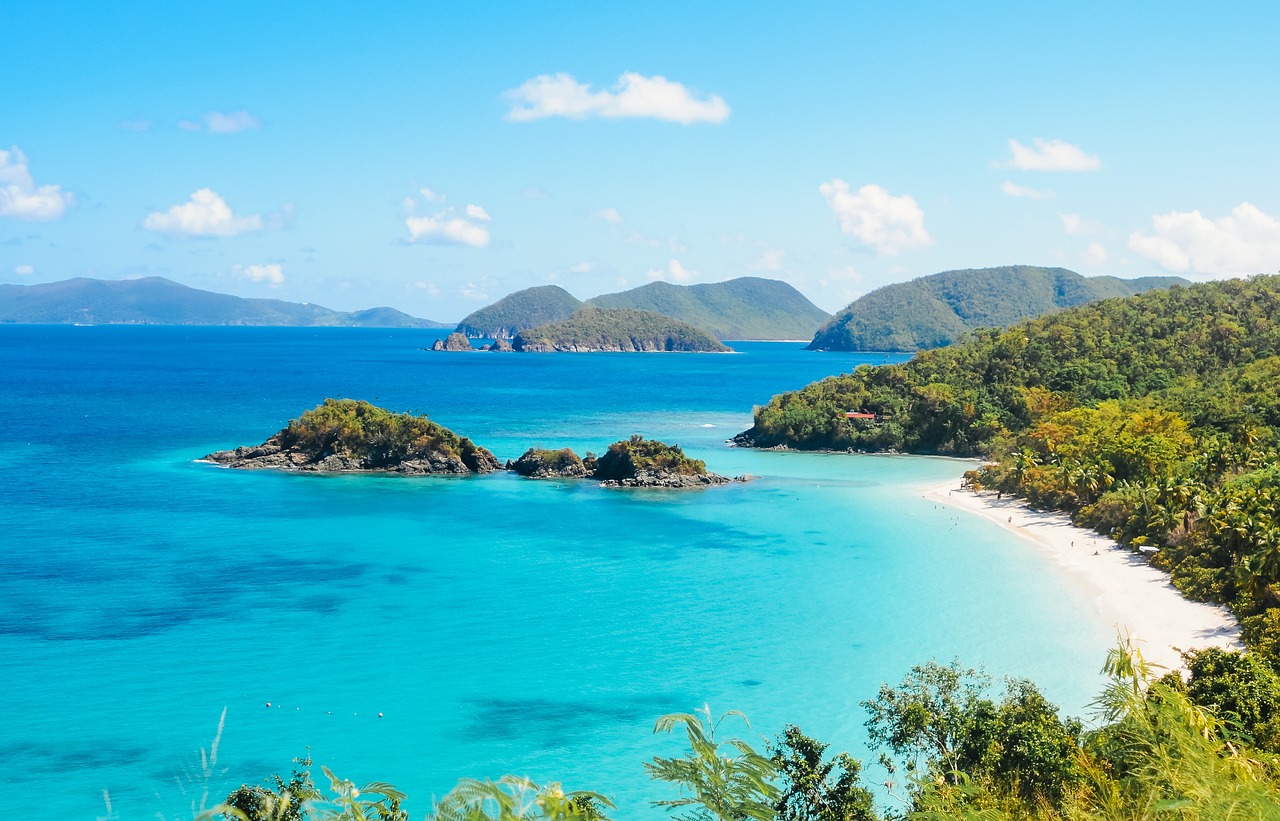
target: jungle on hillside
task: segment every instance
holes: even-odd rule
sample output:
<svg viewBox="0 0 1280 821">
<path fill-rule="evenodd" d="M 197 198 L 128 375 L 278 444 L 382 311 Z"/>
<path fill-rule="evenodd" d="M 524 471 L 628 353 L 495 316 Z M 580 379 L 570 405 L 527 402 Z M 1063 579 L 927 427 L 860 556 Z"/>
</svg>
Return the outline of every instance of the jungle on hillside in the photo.
<svg viewBox="0 0 1280 821">
<path fill-rule="evenodd" d="M 1271 665 L 1280 665 L 1280 391 L 1280 276 L 1260 276 L 1149 292 L 1075 308 L 999 330 L 978 331 L 952 347 L 923 352 L 902 365 L 868 366 L 777 396 L 755 411 L 754 427 L 737 438 L 741 445 L 987 456 L 991 463 L 968 476 L 974 486 L 1016 495 L 1039 507 L 1069 512 L 1077 522 L 1151 553 L 1153 563 L 1171 572 L 1173 583 L 1190 598 L 1229 604 L 1241 619 L 1246 643 Z"/>
</svg>

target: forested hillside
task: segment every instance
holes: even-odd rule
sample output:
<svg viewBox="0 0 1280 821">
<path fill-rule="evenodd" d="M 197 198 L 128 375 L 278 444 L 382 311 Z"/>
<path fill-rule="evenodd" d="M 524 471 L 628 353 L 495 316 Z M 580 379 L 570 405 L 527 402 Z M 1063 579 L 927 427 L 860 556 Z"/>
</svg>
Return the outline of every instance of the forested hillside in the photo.
<svg viewBox="0 0 1280 821">
<path fill-rule="evenodd" d="M 582 306 L 582 302 L 558 286 L 549 285 L 529 288 L 509 294 L 496 302 L 472 313 L 463 319 L 457 327 L 456 331 L 472 338 L 512 338 L 522 330 L 569 318 Z"/>
<path fill-rule="evenodd" d="M 1066 269 L 1031 266 L 1009 266 L 949 271 L 889 285 L 866 294 L 838 313 L 815 334 L 809 350 L 858 351 L 911 351 L 939 347 L 952 343 L 968 330 L 987 327 L 1003 327 L 1028 318 L 1106 298 L 1131 295 L 1152 289 L 1190 283 L 1178 277 L 1150 277 L 1128 280 L 1105 276 L 1087 278 Z"/>
<path fill-rule="evenodd" d="M 1136 547 L 1154 548 L 1153 562 L 1169 570 L 1176 585 L 1191 598 L 1228 603 L 1242 619 L 1246 642 L 1271 663 L 1280 663 L 1280 373 L 1280 276 L 1262 276 L 1150 292 L 1080 307 L 999 330 L 984 331 L 953 347 L 923 352 L 904 364 L 861 368 L 779 396 L 756 410 L 754 427 L 739 438 L 743 444 L 986 455 L 992 463 L 969 477 L 976 485 L 1022 496 L 1035 505 L 1071 512 L 1076 521 Z M 847 419 L 848 410 L 875 414 L 873 419 Z"/>
</svg>

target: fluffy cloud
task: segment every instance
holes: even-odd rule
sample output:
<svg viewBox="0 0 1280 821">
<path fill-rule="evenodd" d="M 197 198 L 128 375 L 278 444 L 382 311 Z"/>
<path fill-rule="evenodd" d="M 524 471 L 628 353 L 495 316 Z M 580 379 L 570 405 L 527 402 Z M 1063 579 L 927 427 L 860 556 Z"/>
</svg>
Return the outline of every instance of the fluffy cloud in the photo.
<svg viewBox="0 0 1280 821">
<path fill-rule="evenodd" d="M 29 276 L 35 273 L 34 266 L 27 264 L 16 265 L 13 270 L 16 275 L 21 276 Z"/>
<path fill-rule="evenodd" d="M 237 216 L 219 194 L 208 188 L 203 188 L 193 193 L 188 202 L 173 206 L 165 211 L 155 211 L 145 217 L 142 224 L 145 229 L 175 236 L 188 237 L 228 237 L 261 230 L 265 226 L 262 215 Z"/>
<path fill-rule="evenodd" d="M 1205 218 L 1198 210 L 1152 216 L 1153 234 L 1132 233 L 1129 242 L 1130 248 L 1172 272 L 1191 272 L 1209 275 L 1228 276 L 1274 271 L 1280 267 L 1280 222 L 1247 202 L 1242 202 L 1226 216 L 1216 219 Z"/>
<path fill-rule="evenodd" d="M 908 195 L 894 196 L 878 185 L 868 183 L 853 193 L 843 180 L 835 179 L 820 186 L 819 190 L 838 219 L 842 233 L 853 237 L 882 256 L 895 256 L 901 252 L 924 248 L 932 245 L 934 241 L 924 227 L 924 214 L 914 199 Z"/>
<path fill-rule="evenodd" d="M 181 120 L 178 124 L 178 128 L 189 131 L 205 131 L 216 134 L 233 134 L 262 127 L 260 121 L 246 110 L 240 110 L 228 113 L 209 111 L 202 116 L 199 121 L 193 120 Z"/>
<path fill-rule="evenodd" d="M 1064 232 L 1069 235 L 1089 235 L 1102 233 L 1103 227 L 1097 223 L 1084 219 L 1078 214 L 1058 213 Z"/>
<path fill-rule="evenodd" d="M 672 258 L 665 270 L 651 269 L 647 275 L 650 280 L 659 280 L 677 283 L 686 283 L 694 281 L 699 275 L 698 271 L 686 268 L 679 260 Z"/>
<path fill-rule="evenodd" d="M 1097 242 L 1091 242 L 1083 253 L 1082 258 L 1086 264 L 1094 266 L 1100 266 L 1106 263 L 1109 259 L 1109 255 L 1104 246 Z"/>
<path fill-rule="evenodd" d="M 785 271 L 785 258 L 787 254 L 786 250 L 765 247 L 760 257 L 751 267 L 756 270 L 775 271 Z"/>
<path fill-rule="evenodd" d="M 36 185 L 29 171 L 25 154 L 15 146 L 8 151 L 0 150 L 0 216 L 23 220 L 38 221 L 48 221 L 60 219 L 68 207 L 74 204 L 74 196 L 68 192 L 63 192 L 60 185 Z"/>
<path fill-rule="evenodd" d="M 281 264 L 270 264 L 260 265 L 256 264 L 247 266 L 239 265 L 233 266 L 232 273 L 236 278 L 248 280 L 254 282 L 265 282 L 275 285 L 282 284 L 285 279 Z"/>
<path fill-rule="evenodd" d="M 1023 170 L 1080 172 L 1097 170 L 1102 166 L 1098 155 L 1087 155 L 1079 146 L 1060 140 L 1046 140 L 1034 137 L 1032 147 L 1025 146 L 1015 139 L 1008 140 L 1012 158 L 1001 164 L 1001 167 Z"/>
<path fill-rule="evenodd" d="M 593 215 L 613 225 L 618 225 L 624 222 L 624 218 L 616 208 L 610 207 L 597 212 Z"/>
<path fill-rule="evenodd" d="M 422 242 L 431 244 L 462 245 L 473 247 L 484 247 L 489 244 L 490 236 L 488 228 L 482 224 L 490 221 L 491 217 L 484 208 L 473 204 L 467 205 L 461 214 L 454 207 L 446 207 L 429 215 L 416 215 L 416 203 L 411 199 L 406 199 L 405 205 L 410 214 L 404 219 L 412 242 Z M 442 202 L 444 197 L 424 187 L 420 193 L 426 202 Z"/>
<path fill-rule="evenodd" d="M 1011 181 L 1005 180 L 1001 186 L 1001 190 L 1010 197 L 1025 198 L 1036 200 L 1044 200 L 1053 199 L 1057 196 L 1053 190 L 1040 190 L 1015 184 Z"/>
<path fill-rule="evenodd" d="M 599 118 L 650 118 L 687 124 L 699 122 L 720 123 L 729 117 L 730 108 L 721 97 L 714 95 L 700 99 L 682 84 L 658 75 L 646 77 L 637 73 L 624 73 L 612 90 L 593 91 L 590 84 L 581 83 L 567 73 L 534 77 L 504 95 L 514 103 L 507 116 L 512 121 L 525 122 L 556 116 L 574 119 Z"/>
</svg>

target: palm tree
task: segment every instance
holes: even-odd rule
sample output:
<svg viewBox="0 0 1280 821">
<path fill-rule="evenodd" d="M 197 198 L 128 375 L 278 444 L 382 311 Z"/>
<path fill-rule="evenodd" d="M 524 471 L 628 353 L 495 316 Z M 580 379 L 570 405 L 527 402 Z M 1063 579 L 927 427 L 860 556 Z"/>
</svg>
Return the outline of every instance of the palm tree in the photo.
<svg viewBox="0 0 1280 821">
<path fill-rule="evenodd" d="M 770 758 L 758 753 L 747 743 L 736 738 L 721 743 L 716 741 L 716 732 L 720 724 L 730 716 L 738 717 L 750 726 L 742 712 L 730 711 L 712 723 L 709 705 L 698 712 L 706 716 L 706 723 L 696 715 L 683 713 L 665 715 L 658 719 L 653 732 L 672 732 L 679 724 L 684 726 L 691 750 L 682 758 L 654 758 L 653 762 L 644 765 L 651 778 L 674 783 L 692 794 L 678 799 L 654 802 L 656 806 L 672 808 L 692 807 L 692 813 L 680 817 L 693 821 L 774 821 L 776 814 L 774 806 L 780 792 L 774 782 L 778 771 Z M 736 752 L 722 753 L 723 746 Z"/>
<path fill-rule="evenodd" d="M 609 821 L 603 809 L 615 806 L 601 794 L 586 791 L 564 792 L 558 783 L 541 786 L 526 778 L 507 775 L 496 780 L 462 779 L 448 795 L 438 803 L 428 818 L 435 821 Z"/>
</svg>

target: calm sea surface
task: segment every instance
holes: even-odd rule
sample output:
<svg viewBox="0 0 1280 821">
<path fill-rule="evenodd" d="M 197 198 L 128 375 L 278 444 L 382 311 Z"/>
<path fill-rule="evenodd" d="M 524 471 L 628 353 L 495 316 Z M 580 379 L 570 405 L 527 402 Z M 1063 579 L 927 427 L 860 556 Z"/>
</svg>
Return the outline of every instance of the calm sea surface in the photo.
<svg viewBox="0 0 1280 821">
<path fill-rule="evenodd" d="M 663 817 L 647 803 L 673 794 L 645 779 L 642 761 L 683 749 L 676 740 L 650 735 L 655 716 L 674 711 L 741 709 L 753 720 L 746 738 L 774 737 L 787 721 L 865 758 L 862 700 L 921 660 L 957 658 L 995 674 L 1033 677 L 1068 711 L 1080 715 L 1100 682 L 1095 672 L 1115 634 L 1080 597 L 1062 589 L 1047 563 L 1002 529 L 922 500 L 920 486 L 959 477 L 968 464 L 944 459 L 755 452 L 728 448 L 723 440 L 748 426 L 753 403 L 882 356 L 806 353 L 798 343 L 737 343 L 738 355 L 474 355 L 429 353 L 430 331 L 0 326 L 0 767 L 7 781 L 4 816 L 94 820 L 106 816 L 105 789 L 117 819 L 187 818 L 207 785 L 211 802 L 242 782 L 256 783 L 306 752 L 353 781 L 386 780 L 407 790 L 415 819 L 462 776 L 524 775 L 613 796 L 623 819 Z M 290 418 L 330 396 L 363 398 L 393 409 L 423 412 L 508 459 L 537 444 L 598 451 L 633 432 L 679 443 L 718 473 L 759 477 L 750 483 L 690 492 L 619 491 L 584 482 L 533 482 L 505 474 L 474 478 L 322 477 L 227 471 L 193 461 L 209 451 L 262 441 Z M 225 708 L 225 727 L 209 784 L 197 772 Z"/>
</svg>

